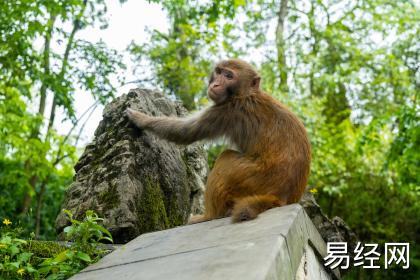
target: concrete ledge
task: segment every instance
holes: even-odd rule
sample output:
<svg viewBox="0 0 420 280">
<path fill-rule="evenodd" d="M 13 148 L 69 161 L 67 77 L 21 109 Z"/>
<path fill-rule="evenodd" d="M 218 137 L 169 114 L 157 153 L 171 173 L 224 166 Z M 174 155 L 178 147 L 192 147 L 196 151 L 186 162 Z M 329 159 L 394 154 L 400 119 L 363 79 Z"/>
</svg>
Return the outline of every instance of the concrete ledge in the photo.
<svg viewBox="0 0 420 280">
<path fill-rule="evenodd" d="M 271 279 L 275 280 L 294 279 L 330 279 L 339 278 L 339 271 L 327 272 L 323 266 L 321 257 L 326 257 L 326 245 L 301 206 L 297 204 L 293 204 L 279 208 L 272 209 L 263 213 L 255 220 L 232 225 L 229 218 L 221 219 L 198 224 L 179 227 L 163 231 L 150 233 L 142 235 L 106 256 L 97 263 L 90 266 L 71 278 L 72 280 L 103 279 L 139 279 L 156 280 L 171 279 L 176 280 L 187 279 L 191 280 L 202 279 L 235 279 L 248 280 Z"/>
</svg>

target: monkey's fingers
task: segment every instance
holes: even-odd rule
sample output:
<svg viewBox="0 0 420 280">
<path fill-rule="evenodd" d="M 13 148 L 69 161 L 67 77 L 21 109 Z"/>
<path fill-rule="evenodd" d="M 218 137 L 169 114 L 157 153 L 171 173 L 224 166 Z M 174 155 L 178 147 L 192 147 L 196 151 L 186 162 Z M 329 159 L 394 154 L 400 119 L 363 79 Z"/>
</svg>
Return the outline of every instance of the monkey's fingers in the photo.
<svg viewBox="0 0 420 280">
<path fill-rule="evenodd" d="M 131 120 L 135 114 L 136 111 L 130 108 L 127 108 L 124 113 L 125 115 L 126 116 Z"/>
<path fill-rule="evenodd" d="M 128 109 L 125 112 L 125 114 L 130 121 L 134 123 L 137 127 L 142 128 L 143 124 L 143 120 L 146 115 L 138 111 L 134 110 L 130 108 L 126 108 Z"/>
<path fill-rule="evenodd" d="M 131 122 L 135 124 L 138 128 L 143 129 L 145 129 L 148 125 L 152 118 L 145 114 L 139 111 L 134 110 L 130 108 L 127 108 L 126 112 L 126 115 Z"/>
</svg>

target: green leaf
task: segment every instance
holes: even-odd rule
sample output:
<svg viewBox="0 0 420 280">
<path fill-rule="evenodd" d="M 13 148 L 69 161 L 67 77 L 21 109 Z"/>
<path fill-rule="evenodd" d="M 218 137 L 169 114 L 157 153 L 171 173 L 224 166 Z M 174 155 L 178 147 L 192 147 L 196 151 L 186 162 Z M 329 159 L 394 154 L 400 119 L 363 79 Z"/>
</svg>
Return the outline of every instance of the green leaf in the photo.
<svg viewBox="0 0 420 280">
<path fill-rule="evenodd" d="M 19 268 L 20 264 L 19 262 L 10 262 L 9 265 L 10 265 L 17 269 Z"/>
<path fill-rule="evenodd" d="M 58 254 L 58 255 L 54 257 L 53 261 L 56 262 L 62 262 L 66 261 L 70 256 L 71 258 L 72 252 L 73 251 L 67 250 L 66 250 L 62 252 Z"/>
<path fill-rule="evenodd" d="M 82 260 L 87 262 L 91 262 L 91 258 L 85 253 L 81 252 L 77 252 L 76 255 L 76 257 Z"/>
<path fill-rule="evenodd" d="M 9 248 L 9 251 L 12 257 L 20 252 L 20 250 L 17 246 L 13 244 L 13 246 L 12 244 Z"/>
<path fill-rule="evenodd" d="M 20 262 L 28 262 L 31 257 L 34 254 L 29 252 L 24 252 L 20 254 L 19 253 L 18 260 Z"/>
</svg>

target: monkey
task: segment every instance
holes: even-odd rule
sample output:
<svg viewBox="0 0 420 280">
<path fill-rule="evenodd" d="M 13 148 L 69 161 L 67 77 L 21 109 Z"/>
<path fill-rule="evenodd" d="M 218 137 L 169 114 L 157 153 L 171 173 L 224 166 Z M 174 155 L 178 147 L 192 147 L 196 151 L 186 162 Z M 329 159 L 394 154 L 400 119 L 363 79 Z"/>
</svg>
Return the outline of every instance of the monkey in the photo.
<svg viewBox="0 0 420 280">
<path fill-rule="evenodd" d="M 190 224 L 231 216 L 234 223 L 255 219 L 260 213 L 272 208 L 298 202 L 304 193 L 310 171 L 311 149 L 309 140 L 303 124 L 295 114 L 285 106 L 260 88 L 260 75 L 251 65 L 241 59 L 229 59 L 217 63 L 210 77 L 207 94 L 214 104 L 195 116 L 183 118 L 161 117 L 153 117 L 129 108 L 125 111 L 127 116 L 138 128 L 151 131 L 160 137 L 179 144 L 189 144 L 199 140 L 225 137 L 234 145 L 236 149 L 227 149 L 217 158 L 207 180 L 204 196 L 204 214 L 193 216 L 188 220 Z"/>
</svg>

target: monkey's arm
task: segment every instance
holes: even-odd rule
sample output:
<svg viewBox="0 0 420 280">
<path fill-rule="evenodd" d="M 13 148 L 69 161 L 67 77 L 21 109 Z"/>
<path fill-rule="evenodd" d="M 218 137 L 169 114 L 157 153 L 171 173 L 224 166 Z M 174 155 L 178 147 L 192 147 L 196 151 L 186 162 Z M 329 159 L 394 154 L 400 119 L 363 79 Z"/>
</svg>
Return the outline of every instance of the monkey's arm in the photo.
<svg viewBox="0 0 420 280">
<path fill-rule="evenodd" d="M 137 127 L 152 131 L 159 136 L 170 141 L 180 144 L 189 144 L 193 142 L 207 138 L 210 138 L 219 136 L 222 129 L 220 126 L 220 117 L 209 108 L 198 116 L 190 118 L 153 117 L 149 116 L 145 114 L 131 109 L 127 109 L 126 113 L 128 117 Z"/>
</svg>

